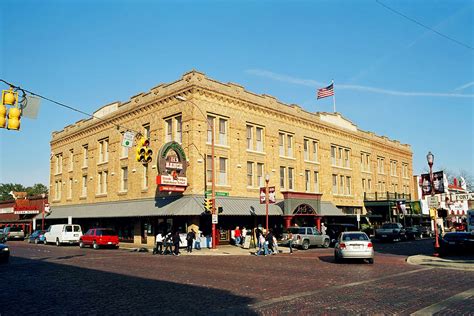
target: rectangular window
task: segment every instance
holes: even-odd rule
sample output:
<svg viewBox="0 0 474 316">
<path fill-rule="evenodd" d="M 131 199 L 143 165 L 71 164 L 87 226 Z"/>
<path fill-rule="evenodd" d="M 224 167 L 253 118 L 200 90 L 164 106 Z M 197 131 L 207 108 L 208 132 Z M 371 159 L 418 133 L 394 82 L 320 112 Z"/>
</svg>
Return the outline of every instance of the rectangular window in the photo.
<svg viewBox="0 0 474 316">
<path fill-rule="evenodd" d="M 390 164 L 391 177 L 392 176 L 397 176 L 397 161 L 392 160 Z"/>
<path fill-rule="evenodd" d="M 333 194 L 337 194 L 338 192 L 337 179 L 337 175 L 333 174 L 332 177 L 332 192 Z"/>
<path fill-rule="evenodd" d="M 88 165 L 88 145 L 83 145 L 82 151 L 83 155 L 83 167 L 87 167 Z"/>
<path fill-rule="evenodd" d="M 286 180 L 285 182 L 286 178 L 285 180 L 286 168 L 284 167 L 280 167 L 280 187 L 281 189 L 285 188 L 285 184 Z"/>
<path fill-rule="evenodd" d="M 366 191 L 366 179 L 362 179 L 362 188 L 365 193 Z"/>
<path fill-rule="evenodd" d="M 345 193 L 346 195 L 350 195 L 352 194 L 351 189 L 351 177 L 347 176 L 346 179 L 346 188 Z"/>
<path fill-rule="evenodd" d="M 98 185 L 97 190 L 97 194 L 105 194 L 107 193 L 108 173 L 107 171 L 102 171 L 98 173 L 98 178 L 97 183 Z"/>
<path fill-rule="evenodd" d="M 340 147 L 338 147 L 338 156 L 337 165 L 339 166 L 343 166 L 342 160 L 343 158 L 343 149 Z"/>
<path fill-rule="evenodd" d="M 260 152 L 262 152 L 264 151 L 263 136 L 263 128 L 259 127 L 257 127 L 256 130 L 256 150 Z"/>
<path fill-rule="evenodd" d="M 341 175 L 339 178 L 340 181 L 339 186 L 339 192 L 340 194 L 344 194 L 344 185 L 345 179 L 344 181 L 344 176 Z"/>
<path fill-rule="evenodd" d="M 304 139 L 304 160 L 309 160 L 309 141 L 308 139 Z"/>
<path fill-rule="evenodd" d="M 211 143 L 212 141 L 212 132 L 214 125 L 214 117 L 211 116 L 207 116 L 207 124 L 208 122 L 207 131 L 207 143 Z"/>
<path fill-rule="evenodd" d="M 108 138 L 100 140 L 99 141 L 99 163 L 107 162 L 108 160 Z"/>
<path fill-rule="evenodd" d="M 259 187 L 263 187 L 264 185 L 264 175 L 263 177 L 264 171 L 264 164 L 262 163 L 257 163 L 257 182 Z"/>
<path fill-rule="evenodd" d="M 289 166 L 288 171 L 288 188 L 289 190 L 293 190 L 294 188 L 294 168 L 290 168 Z"/>
<path fill-rule="evenodd" d="M 121 145 L 121 142 L 120 145 L 121 148 L 120 153 L 120 158 L 128 158 L 128 152 L 129 148 Z M 122 134 L 122 138 L 123 140 L 124 133 L 125 132 L 120 133 Z"/>
<path fill-rule="evenodd" d="M 176 130 L 175 141 L 181 144 L 182 142 L 182 117 L 180 116 L 176 116 L 178 117 L 175 117 L 176 126 Z"/>
<path fill-rule="evenodd" d="M 128 167 L 122 167 L 121 170 L 121 191 L 127 191 L 128 189 Z"/>
<path fill-rule="evenodd" d="M 253 127 L 248 125 L 247 126 L 247 149 L 252 150 L 253 150 L 253 142 L 252 131 Z"/>
<path fill-rule="evenodd" d="M 150 124 L 148 123 L 142 125 L 143 129 L 143 134 L 146 139 L 150 139 Z"/>
<path fill-rule="evenodd" d="M 55 174 L 59 174 L 62 173 L 62 169 L 63 157 L 62 153 L 58 154 L 56 154 L 55 165 Z"/>
<path fill-rule="evenodd" d="M 319 173 L 316 171 L 314 171 L 313 174 L 314 191 L 315 192 L 319 192 Z"/>
<path fill-rule="evenodd" d="M 227 145 L 227 136 L 226 131 L 227 127 L 227 122 L 225 119 L 221 118 L 219 120 L 219 144 L 222 145 Z"/>
<path fill-rule="evenodd" d="M 70 199 L 72 198 L 73 183 L 73 179 L 71 178 L 69 178 L 68 181 L 68 191 L 67 198 Z"/>
<path fill-rule="evenodd" d="M 247 162 L 247 186 L 252 187 L 253 187 L 253 162 Z"/>
<path fill-rule="evenodd" d="M 293 157 L 293 136 L 291 135 L 287 135 L 287 146 L 288 150 L 287 155 L 289 157 Z"/>
<path fill-rule="evenodd" d="M 285 135 L 283 133 L 279 133 L 279 155 L 281 156 L 285 156 L 284 138 Z"/>
<path fill-rule="evenodd" d="M 223 185 L 227 185 L 227 159 L 225 158 L 220 157 L 219 160 L 219 180 L 218 184 Z"/>
<path fill-rule="evenodd" d="M 384 158 L 382 157 L 378 157 L 377 160 L 377 170 L 379 174 L 384 174 Z"/>
<path fill-rule="evenodd" d="M 206 158 L 207 159 L 206 164 L 206 180 L 208 183 L 212 183 L 212 157 L 211 155 L 207 155 Z"/>
<path fill-rule="evenodd" d="M 172 118 L 170 118 L 165 120 L 165 142 L 171 142 L 172 140 L 173 123 Z"/>
<path fill-rule="evenodd" d="M 55 180 L 55 200 L 61 200 L 62 181 L 61 180 L 57 180 L 56 182 Z"/>
<path fill-rule="evenodd" d="M 350 153 L 349 149 L 345 149 L 344 152 L 344 167 L 349 168 L 350 166 Z"/>
<path fill-rule="evenodd" d="M 408 164 L 402 163 L 402 175 L 404 178 L 408 178 Z"/>
<path fill-rule="evenodd" d="M 142 189 L 144 190 L 148 189 L 149 182 L 148 173 L 148 167 L 149 166 L 145 165 L 143 167 L 143 172 Z"/>
<path fill-rule="evenodd" d="M 331 146 L 331 165 L 335 166 L 336 164 L 336 148 L 335 146 Z"/>
<path fill-rule="evenodd" d="M 318 162 L 318 143 L 317 141 L 313 141 L 312 144 L 313 145 L 312 150 L 312 158 L 314 162 Z"/>
<path fill-rule="evenodd" d="M 362 152 L 361 155 L 361 171 L 368 172 L 370 172 L 370 154 Z"/>
<path fill-rule="evenodd" d="M 372 191 L 372 187 L 371 183 L 372 183 L 371 179 L 369 179 L 367 180 L 368 192 L 371 192 Z"/>
<path fill-rule="evenodd" d="M 86 195 L 87 197 L 87 175 L 83 175 L 82 178 L 82 185 L 81 196 L 85 197 Z"/>
<path fill-rule="evenodd" d="M 74 151 L 75 150 L 71 149 L 69 151 L 69 171 L 73 171 L 74 157 Z"/>
<path fill-rule="evenodd" d="M 310 185 L 311 185 L 310 182 L 310 170 L 305 170 L 305 191 L 308 192 L 311 190 Z"/>
</svg>

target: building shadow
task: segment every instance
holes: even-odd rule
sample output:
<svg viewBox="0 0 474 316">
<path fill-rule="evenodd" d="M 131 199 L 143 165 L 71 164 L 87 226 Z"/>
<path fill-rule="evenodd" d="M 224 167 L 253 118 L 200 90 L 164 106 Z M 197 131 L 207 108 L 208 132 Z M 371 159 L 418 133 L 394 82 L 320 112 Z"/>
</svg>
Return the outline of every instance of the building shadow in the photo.
<svg viewBox="0 0 474 316">
<path fill-rule="evenodd" d="M 28 314 L 69 315 L 87 314 L 100 315 L 139 315 L 143 314 L 154 315 L 214 315 L 224 314 L 257 315 L 247 306 L 255 302 L 253 298 L 238 296 L 224 290 L 143 278 L 36 260 L 12 257 L 9 264 L 0 265 L 0 277 L 3 286 L 8 284 L 8 290 L 0 290 L 0 315 L 24 315 Z"/>
</svg>

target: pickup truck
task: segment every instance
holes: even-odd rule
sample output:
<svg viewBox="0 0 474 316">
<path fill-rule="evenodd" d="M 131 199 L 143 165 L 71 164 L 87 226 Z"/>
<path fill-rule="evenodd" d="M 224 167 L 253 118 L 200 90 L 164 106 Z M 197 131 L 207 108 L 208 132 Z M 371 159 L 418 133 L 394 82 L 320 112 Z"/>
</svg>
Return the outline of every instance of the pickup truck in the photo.
<svg viewBox="0 0 474 316">
<path fill-rule="evenodd" d="M 406 240 L 406 232 L 402 225 L 399 223 L 385 223 L 378 229 L 376 229 L 375 234 L 375 238 L 381 240 L 388 240 L 392 241 L 401 240 Z"/>
<path fill-rule="evenodd" d="M 287 245 L 289 241 L 289 234 L 291 231 L 292 237 L 292 246 L 296 247 L 300 247 L 304 250 L 306 250 L 311 246 L 318 246 L 326 248 L 330 246 L 330 237 L 319 232 L 316 227 L 291 227 L 288 229 L 288 233 L 284 233 L 282 241 L 279 243 L 282 245 Z"/>
</svg>

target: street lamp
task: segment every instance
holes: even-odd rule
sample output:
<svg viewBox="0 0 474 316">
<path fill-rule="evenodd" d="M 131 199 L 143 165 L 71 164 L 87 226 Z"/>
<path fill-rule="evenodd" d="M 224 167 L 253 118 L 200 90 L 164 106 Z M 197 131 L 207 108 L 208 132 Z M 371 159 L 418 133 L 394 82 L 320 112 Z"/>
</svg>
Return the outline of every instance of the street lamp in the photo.
<svg viewBox="0 0 474 316">
<path fill-rule="evenodd" d="M 216 213 L 215 194 L 215 166 L 214 159 L 215 143 L 215 139 L 214 122 L 210 123 L 206 115 L 202 111 L 198 105 L 191 100 L 188 100 L 186 97 L 177 95 L 176 98 L 181 101 L 187 101 L 193 104 L 199 110 L 206 120 L 207 124 L 211 129 L 212 136 L 211 134 L 211 182 L 212 186 L 211 201 L 212 199 L 211 214 L 211 221 Z M 212 249 L 216 249 L 216 224 L 212 222 Z M 207 170 L 204 171 L 207 172 Z"/>
<path fill-rule="evenodd" d="M 433 183 L 433 177 L 432 168 L 434 161 L 434 155 L 430 152 L 429 152 L 426 157 L 430 170 L 430 180 L 431 192 L 431 196 L 432 198 L 435 194 Z M 437 209 L 434 213 L 434 229 L 435 235 L 434 256 L 438 256 L 439 254 L 439 246 L 438 238 L 437 217 Z"/>
<path fill-rule="evenodd" d="M 269 206 L 269 182 L 270 178 L 269 174 L 266 174 L 265 178 L 266 188 L 265 192 L 266 214 L 266 231 L 268 234 L 269 228 L 268 214 Z"/>
</svg>

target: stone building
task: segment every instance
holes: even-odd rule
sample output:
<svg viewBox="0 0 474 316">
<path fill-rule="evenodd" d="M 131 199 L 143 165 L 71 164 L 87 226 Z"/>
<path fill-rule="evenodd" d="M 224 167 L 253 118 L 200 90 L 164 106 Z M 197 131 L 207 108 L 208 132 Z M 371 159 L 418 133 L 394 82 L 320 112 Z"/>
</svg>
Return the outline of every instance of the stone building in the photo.
<svg viewBox="0 0 474 316">
<path fill-rule="evenodd" d="M 79 121 L 52 135 L 51 146 L 52 151 L 50 185 L 51 213 L 47 218 L 49 223 L 69 220 L 83 225 L 83 229 L 96 225 L 113 227 L 118 230 L 122 240 L 138 243 L 152 243 L 154 232 L 172 227 L 184 229 L 194 222 L 205 234 L 210 230 L 211 216 L 206 213 L 203 205 L 205 192 L 211 190 L 211 147 L 212 126 L 215 132 L 215 167 L 216 203 L 220 211 L 218 224 L 222 240 L 228 240 L 228 230 L 236 225 L 251 227 L 265 223 L 266 207 L 260 203 L 260 187 L 265 187 L 265 176 L 269 176 L 269 187 L 275 187 L 276 203 L 269 206 L 270 227 L 295 224 L 319 226 L 320 220 L 359 214 L 387 219 L 389 200 L 410 199 L 413 188 L 412 180 L 412 154 L 410 146 L 360 129 L 338 113 L 311 113 L 294 104 L 287 105 L 268 95 L 258 95 L 247 91 L 239 84 L 218 82 L 197 71 L 191 71 L 175 82 L 159 85 L 146 92 L 133 96 L 126 103 L 116 102 L 105 106 L 95 112 L 93 118 Z M 121 145 L 126 131 L 140 133 L 150 140 L 153 162 L 144 165 L 136 160 L 136 147 L 129 148 Z"/>
</svg>

